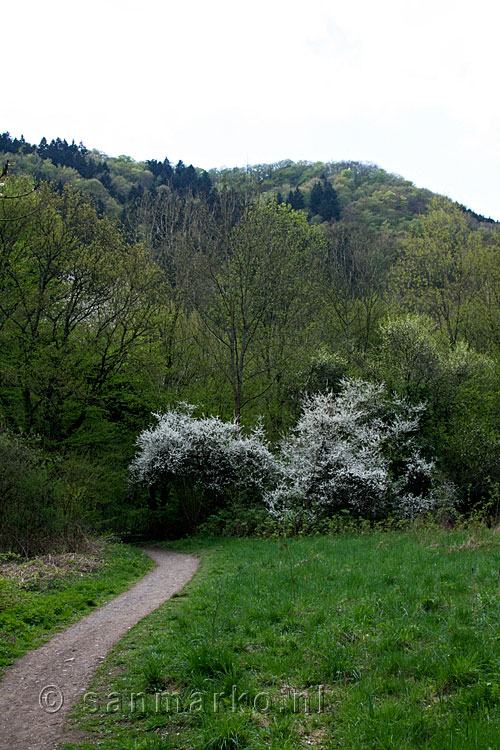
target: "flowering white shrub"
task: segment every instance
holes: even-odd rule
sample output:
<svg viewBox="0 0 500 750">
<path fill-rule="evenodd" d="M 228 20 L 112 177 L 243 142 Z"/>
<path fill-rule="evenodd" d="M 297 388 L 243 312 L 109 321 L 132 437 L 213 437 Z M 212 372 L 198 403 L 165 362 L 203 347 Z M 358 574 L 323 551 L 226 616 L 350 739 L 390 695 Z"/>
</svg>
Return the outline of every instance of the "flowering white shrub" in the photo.
<svg viewBox="0 0 500 750">
<path fill-rule="evenodd" d="M 344 379 L 338 396 L 332 393 L 318 394 L 305 399 L 301 417 L 291 434 L 281 444 L 280 479 L 276 488 L 267 494 L 266 502 L 272 515 L 277 518 L 292 518 L 312 521 L 345 510 L 366 518 L 377 518 L 389 515 L 412 516 L 421 511 L 435 509 L 438 495 L 434 491 L 434 465 L 419 454 L 414 437 L 424 405 L 411 406 L 408 402 L 388 394 L 384 386 L 355 379 Z"/>
<path fill-rule="evenodd" d="M 269 449 L 261 425 L 247 435 L 243 435 L 237 422 L 224 422 L 217 417 L 193 418 L 193 406 L 183 404 L 163 414 L 155 414 L 157 424 L 142 432 L 136 440 L 139 450 L 129 469 L 134 480 L 149 487 L 173 487 L 184 511 L 194 525 L 199 519 L 202 505 L 207 513 L 220 505 L 227 491 L 255 499 L 262 499 L 265 491 L 276 472 L 276 461 Z"/>
</svg>

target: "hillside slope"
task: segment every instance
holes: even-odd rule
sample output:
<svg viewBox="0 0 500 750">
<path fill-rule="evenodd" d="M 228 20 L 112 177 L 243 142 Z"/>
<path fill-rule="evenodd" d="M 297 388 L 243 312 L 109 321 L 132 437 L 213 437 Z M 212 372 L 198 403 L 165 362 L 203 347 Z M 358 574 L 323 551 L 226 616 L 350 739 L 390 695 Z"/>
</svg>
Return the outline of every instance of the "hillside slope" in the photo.
<svg viewBox="0 0 500 750">
<path fill-rule="evenodd" d="M 166 158 L 162 161 L 151 159 L 139 162 L 126 155 L 110 157 L 100 151 L 87 149 L 84 145 L 58 138 L 49 142 L 44 137 L 37 146 L 6 132 L 0 134 L 0 161 L 9 161 L 11 174 L 32 176 L 36 181 L 46 180 L 61 185 L 69 183 L 94 198 L 100 211 L 116 218 L 123 216 L 124 209 L 144 194 L 168 188 L 183 193 L 210 195 L 211 191 L 225 188 L 244 189 L 251 197 L 260 196 L 290 203 L 293 208 L 306 211 L 312 223 L 332 222 L 339 219 L 373 228 L 384 226 L 393 230 L 405 230 L 415 218 L 424 213 L 434 194 L 429 190 L 416 187 L 412 182 L 372 164 L 357 162 L 296 162 L 286 160 L 275 163 L 204 171 L 179 161 L 174 165 Z M 496 223 L 461 206 L 474 223 Z"/>
</svg>

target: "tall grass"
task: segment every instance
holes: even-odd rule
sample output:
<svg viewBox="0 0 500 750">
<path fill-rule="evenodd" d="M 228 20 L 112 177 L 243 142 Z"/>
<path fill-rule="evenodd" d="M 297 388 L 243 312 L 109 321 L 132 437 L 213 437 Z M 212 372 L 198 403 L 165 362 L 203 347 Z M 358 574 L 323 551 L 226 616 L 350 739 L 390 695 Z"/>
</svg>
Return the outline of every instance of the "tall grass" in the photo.
<svg viewBox="0 0 500 750">
<path fill-rule="evenodd" d="M 99 747 L 108 750 L 159 742 L 161 747 L 221 750 L 228 748 L 395 748 L 431 748 L 440 749 L 497 748 L 500 743 L 500 598 L 499 587 L 500 537 L 494 529 L 470 531 L 390 532 L 288 540 L 285 544 L 270 540 L 194 540 L 183 544 L 183 549 L 204 552 L 203 568 L 184 594 L 173 599 L 132 631 L 103 667 L 92 689 L 96 694 L 78 709 L 79 721 L 100 739 Z"/>
</svg>

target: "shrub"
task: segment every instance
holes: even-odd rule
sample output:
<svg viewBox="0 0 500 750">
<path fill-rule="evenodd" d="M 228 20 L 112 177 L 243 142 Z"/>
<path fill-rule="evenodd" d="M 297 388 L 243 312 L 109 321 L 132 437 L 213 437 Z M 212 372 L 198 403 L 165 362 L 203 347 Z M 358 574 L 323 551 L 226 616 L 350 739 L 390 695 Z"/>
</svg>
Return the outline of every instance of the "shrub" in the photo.
<svg viewBox="0 0 500 750">
<path fill-rule="evenodd" d="M 478 352 L 462 339 L 451 344 L 439 331 L 435 322 L 423 315 L 410 314 L 389 320 L 380 328 L 381 344 L 374 370 L 379 377 L 400 393 L 414 400 L 425 400 L 428 406 L 422 425 L 427 443 L 432 444 L 434 452 L 459 490 L 461 512 L 469 512 L 473 507 L 484 506 L 491 500 L 491 486 L 497 484 L 500 478 L 500 443 L 498 394 L 500 374 L 498 363 L 484 352 Z"/>
<path fill-rule="evenodd" d="M 261 501 L 276 469 L 276 462 L 267 445 L 262 428 L 259 426 L 248 435 L 243 435 L 237 422 L 224 422 L 217 417 L 194 418 L 192 405 L 182 404 L 177 408 L 156 416 L 157 424 L 142 432 L 137 439 L 138 453 L 130 466 L 131 475 L 135 481 L 152 488 L 174 491 L 190 527 L 194 528 L 211 513 L 225 506 L 230 498 L 234 502 L 249 504 Z"/>
<path fill-rule="evenodd" d="M 311 521 L 327 518 L 345 509 L 357 517 L 376 519 L 390 516 L 411 517 L 423 511 L 432 511 L 445 502 L 452 501 L 453 491 L 445 492 L 438 482 L 434 464 L 420 454 L 415 438 L 424 405 L 411 406 L 407 401 L 388 394 L 384 386 L 355 379 L 344 379 L 338 396 L 331 392 L 306 398 L 300 419 L 289 437 L 281 444 L 280 479 L 277 487 L 267 494 L 267 505 L 273 517 L 284 520 Z"/>
<path fill-rule="evenodd" d="M 27 557 L 51 550 L 74 550 L 86 542 L 85 532 L 90 521 L 86 495 L 87 487 L 85 478 L 81 477 L 76 463 L 58 456 L 45 453 L 34 439 L 15 435 L 4 427 L 0 431 L 0 550 L 21 553 Z"/>
</svg>

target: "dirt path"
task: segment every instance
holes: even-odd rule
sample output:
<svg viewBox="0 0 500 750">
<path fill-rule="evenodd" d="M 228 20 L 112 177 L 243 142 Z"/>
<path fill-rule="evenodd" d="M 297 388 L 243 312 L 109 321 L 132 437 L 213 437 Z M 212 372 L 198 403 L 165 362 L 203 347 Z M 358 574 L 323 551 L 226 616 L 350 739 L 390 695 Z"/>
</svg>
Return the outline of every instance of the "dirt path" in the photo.
<svg viewBox="0 0 500 750">
<path fill-rule="evenodd" d="M 65 738 L 63 731 L 66 714 L 86 691 L 94 671 L 111 647 L 136 623 L 181 589 L 191 578 L 198 568 L 198 558 L 153 547 L 143 549 L 158 565 L 129 590 L 123 593 L 57 635 L 44 645 L 20 658 L 5 675 L 0 684 L 0 749 L 5 750 L 54 750 Z"/>
</svg>

